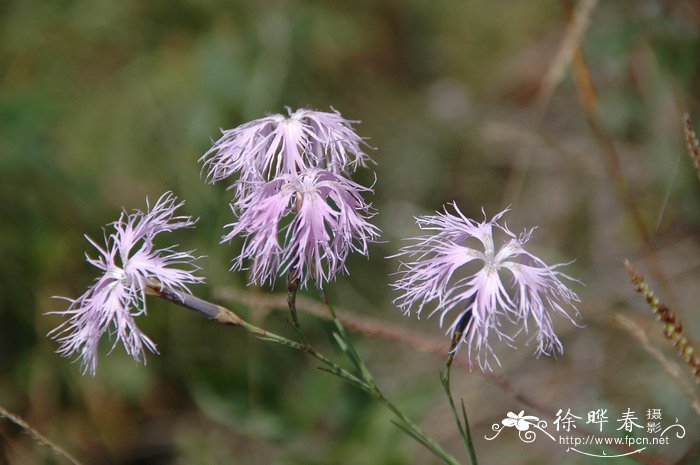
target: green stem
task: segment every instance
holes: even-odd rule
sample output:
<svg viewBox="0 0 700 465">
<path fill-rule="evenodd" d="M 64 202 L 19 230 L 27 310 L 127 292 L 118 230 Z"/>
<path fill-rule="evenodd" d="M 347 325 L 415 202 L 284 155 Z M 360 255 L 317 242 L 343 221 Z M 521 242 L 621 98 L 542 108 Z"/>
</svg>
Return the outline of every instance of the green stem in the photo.
<svg viewBox="0 0 700 465">
<path fill-rule="evenodd" d="M 414 437 L 429 450 L 435 455 L 441 459 L 446 463 L 452 465 L 460 465 L 459 461 L 450 454 L 432 438 L 422 431 L 423 430 L 409 418 L 396 406 L 384 396 L 380 390 L 376 388 L 374 393 L 370 393 L 388 409 L 401 420 L 402 424 L 398 425 L 405 428 L 408 433 Z"/>
<path fill-rule="evenodd" d="M 241 320 L 240 326 L 252 334 L 263 340 L 279 343 L 288 347 L 299 350 L 315 358 L 325 365 L 333 373 L 353 384 L 366 390 L 372 387 L 351 373 L 336 364 L 331 360 L 307 345 L 292 340 L 260 328 L 245 321 Z"/>
<path fill-rule="evenodd" d="M 446 451 L 409 418 L 395 405 L 388 399 L 384 395 L 366 366 L 355 349 L 347 332 L 343 324 L 338 318 L 334 308 L 329 299 L 325 291 L 321 288 L 321 298 L 328 310 L 338 331 L 338 335 L 336 339 L 340 345 L 343 351 L 351 362 L 361 374 L 366 383 L 372 387 L 372 391 L 367 392 L 379 401 L 402 422 L 398 425 L 418 441 L 446 463 L 453 465 L 460 463 Z"/>
<path fill-rule="evenodd" d="M 399 418 L 406 430 L 433 453 L 449 465 L 460 465 L 458 461 L 447 452 L 388 399 L 384 395 L 373 380 L 363 380 L 352 374 L 312 348 L 257 327 L 242 320 L 241 326 L 251 333 L 262 339 L 281 344 L 301 351 L 315 358 L 324 364 L 331 373 L 362 389 L 381 403 Z"/>
<path fill-rule="evenodd" d="M 451 391 L 451 372 L 452 362 L 454 358 L 454 354 L 452 351 L 448 357 L 448 358 L 445 370 L 440 376 L 449 404 L 459 431 L 469 455 L 471 465 L 478 465 L 476 455 L 466 411 L 463 399 L 461 402 L 462 419 L 457 411 Z"/>
<path fill-rule="evenodd" d="M 448 465 L 460 465 L 460 463 L 429 436 L 425 433 L 396 406 L 386 398 L 374 381 L 366 367 L 361 372 L 363 379 L 351 373 L 312 348 L 306 343 L 298 342 L 250 324 L 228 309 L 224 307 L 205 301 L 189 294 L 176 292 L 156 282 L 148 283 L 149 290 L 155 295 L 219 323 L 227 325 L 239 326 L 261 339 L 277 343 L 298 350 L 315 358 L 324 365 L 323 369 L 358 387 L 380 402 L 400 420 L 400 427 Z M 346 333 L 344 328 L 335 315 L 335 311 L 324 296 L 324 301 L 328 305 L 341 334 L 341 341 L 347 345 L 358 360 L 359 358 L 346 337 L 342 336 Z"/>
<path fill-rule="evenodd" d="M 378 389 L 375 381 L 371 373 L 366 366 L 355 349 L 345 327 L 337 317 L 335 310 L 324 290 L 321 288 L 321 299 L 328 309 L 338 333 L 335 336 L 336 340 L 349 360 L 361 374 L 364 380 L 369 384 Z"/>
<path fill-rule="evenodd" d="M 291 316 L 292 324 L 299 339 L 307 348 L 310 345 L 307 338 L 303 332 L 299 323 L 297 314 L 296 303 L 296 298 L 299 282 L 297 275 L 294 271 L 290 271 L 287 276 L 287 286 L 288 292 L 287 297 L 287 301 Z"/>
<path fill-rule="evenodd" d="M 461 399 L 461 418 L 457 411 L 451 391 L 451 369 L 456 353 L 465 333 L 469 331 L 469 326 L 472 321 L 472 312 L 471 309 L 462 314 L 453 334 L 445 370 L 439 375 L 458 429 L 468 453 L 471 465 L 477 465 L 477 461 L 476 454 L 472 438 L 465 405 L 463 399 Z M 472 297 L 469 302 L 468 308 L 471 308 Z"/>
</svg>

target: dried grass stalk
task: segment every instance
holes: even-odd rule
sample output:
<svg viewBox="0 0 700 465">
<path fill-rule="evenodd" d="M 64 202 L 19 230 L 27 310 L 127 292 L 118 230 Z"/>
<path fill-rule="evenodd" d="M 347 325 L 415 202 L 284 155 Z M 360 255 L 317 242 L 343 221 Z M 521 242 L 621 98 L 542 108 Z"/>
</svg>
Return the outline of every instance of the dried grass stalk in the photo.
<svg viewBox="0 0 700 465">
<path fill-rule="evenodd" d="M 683 326 L 678 316 L 664 303 L 660 302 L 648 285 L 645 280 L 633 267 L 629 261 L 625 260 L 625 266 L 628 273 L 637 292 L 642 294 L 650 308 L 664 325 L 663 334 L 674 346 L 681 357 L 690 368 L 694 376 L 697 383 L 700 384 L 700 361 L 696 355 L 693 345 L 683 333 Z"/>
</svg>

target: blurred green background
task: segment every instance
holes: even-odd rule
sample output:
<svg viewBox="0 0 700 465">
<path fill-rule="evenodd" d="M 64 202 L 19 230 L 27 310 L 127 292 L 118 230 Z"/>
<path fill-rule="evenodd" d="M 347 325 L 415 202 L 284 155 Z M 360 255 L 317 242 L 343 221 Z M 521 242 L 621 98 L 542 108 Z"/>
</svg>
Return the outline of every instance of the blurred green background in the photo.
<svg viewBox="0 0 700 465">
<path fill-rule="evenodd" d="M 608 408 L 611 415 L 662 407 L 669 423 L 675 418 L 688 429 L 686 438 L 646 451 L 668 463 L 700 463 L 700 419 L 681 390 L 652 356 L 614 321 L 618 311 L 640 323 L 656 346 L 672 359 L 677 359 L 641 298 L 633 292 L 621 260 L 629 257 L 661 292 L 649 273 L 641 242 L 605 170 L 601 148 L 587 124 L 568 70 L 542 113 L 537 102 L 540 83 L 562 43 L 567 26 L 562 2 L 522 0 L 502 1 L 207 1 L 3 0 L 0 11 L 0 405 L 17 413 L 87 464 L 429 464 L 438 462 L 390 422 L 391 416 L 364 395 L 319 370 L 302 355 L 252 339 L 239 330 L 219 326 L 161 302 L 149 302 L 149 316 L 138 321 L 162 352 L 139 367 L 119 348 L 108 356 L 103 348 L 96 377 L 82 376 L 78 365 L 55 354 L 56 343 L 44 337 L 61 319 L 44 313 L 64 307 L 53 295 L 79 296 L 96 276 L 82 255 L 90 247 L 82 235 L 101 236 L 100 226 L 116 219 L 121 207 L 135 209 L 169 189 L 187 201 L 184 213 L 202 217 L 196 230 L 179 232 L 174 240 L 207 256 L 201 263 L 208 282 L 194 292 L 215 299 L 219 288 L 244 288 L 245 276 L 227 271 L 239 244 L 218 245 L 223 225 L 231 220 L 225 187 L 204 184 L 197 161 L 223 129 L 290 107 L 336 108 L 347 118 L 361 120 L 357 130 L 375 147 L 377 181 L 373 200 L 385 243 L 372 246 L 370 259 L 351 257 L 349 276 L 339 279 L 329 292 L 341 307 L 441 340 L 437 321 L 405 319 L 393 306 L 388 283 L 397 263 L 383 258 L 397 251 L 402 238 L 417 234 L 412 215 L 428 213 L 454 199 L 473 218 L 513 205 L 507 220 L 513 231 L 539 225 L 530 248 L 549 262 L 576 261 L 568 271 L 586 284 L 573 286 L 581 297 L 581 329 L 557 320 L 565 350 L 563 357 L 534 359 L 527 348 L 516 351 L 495 343 L 503 365 L 495 372 L 548 411 Z M 700 342 L 700 184 L 685 151 L 680 116 L 686 110 L 700 123 L 700 4 L 694 0 L 603 0 L 594 10 L 582 44 L 598 94 L 603 126 L 614 142 L 670 283 L 688 336 Z M 436 376 L 443 360 L 395 342 L 355 335 L 359 349 L 387 393 L 451 451 L 467 463 Z M 454 391 L 467 402 L 481 464 L 636 463 L 629 459 L 590 459 L 545 442 L 525 445 L 512 432 L 490 442 L 483 439 L 508 411 L 536 414 L 479 372 L 458 371 Z M 0 423 L 0 464 L 65 463 L 3 419 Z M 336 356 L 326 323 L 302 313 L 302 323 L 318 348 Z M 284 312 L 230 305 L 241 313 L 288 335 Z M 367 185 L 375 179 L 367 170 L 354 177 Z"/>
</svg>

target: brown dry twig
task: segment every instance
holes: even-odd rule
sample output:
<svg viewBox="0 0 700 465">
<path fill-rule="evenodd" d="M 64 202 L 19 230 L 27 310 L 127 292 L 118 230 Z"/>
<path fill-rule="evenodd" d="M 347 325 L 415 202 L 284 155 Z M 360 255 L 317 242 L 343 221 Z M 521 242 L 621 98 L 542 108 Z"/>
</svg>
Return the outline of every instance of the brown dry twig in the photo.
<svg viewBox="0 0 700 465">
<path fill-rule="evenodd" d="M 599 0 L 582 0 L 576 7 L 556 54 L 551 59 L 537 91 L 532 129 L 534 134 L 540 135 L 545 114 L 556 89 L 564 77 L 566 70 L 572 62 L 574 55 L 582 40 L 589 23 L 591 15 Z M 534 139 L 523 146 L 520 155 L 516 158 L 513 169 L 505 184 L 503 197 L 505 204 L 515 204 L 522 190 L 527 172 L 533 157 L 534 147 Z"/>
<path fill-rule="evenodd" d="M 692 161 L 699 179 L 700 179 L 700 145 L 693 127 L 688 113 L 683 115 L 684 132 L 687 144 L 688 153 Z"/>
<path fill-rule="evenodd" d="M 573 76 L 580 103 L 592 132 L 600 147 L 607 172 L 617 192 L 624 204 L 644 248 L 654 280 L 659 282 L 665 294 L 673 306 L 679 308 L 668 279 L 662 267 L 641 211 L 631 188 L 623 173 L 621 160 L 613 139 L 607 134 L 601 119 L 598 104 L 598 97 L 585 56 L 580 45 L 576 50 L 573 63 Z M 573 21 L 573 11 L 569 3 L 565 2 L 566 11 L 569 21 Z"/>
<path fill-rule="evenodd" d="M 30 435 L 35 442 L 52 450 L 55 454 L 64 458 L 75 465 L 81 465 L 81 463 L 70 454 L 40 433 L 20 417 L 0 407 L 0 417 L 5 418 Z"/>
</svg>

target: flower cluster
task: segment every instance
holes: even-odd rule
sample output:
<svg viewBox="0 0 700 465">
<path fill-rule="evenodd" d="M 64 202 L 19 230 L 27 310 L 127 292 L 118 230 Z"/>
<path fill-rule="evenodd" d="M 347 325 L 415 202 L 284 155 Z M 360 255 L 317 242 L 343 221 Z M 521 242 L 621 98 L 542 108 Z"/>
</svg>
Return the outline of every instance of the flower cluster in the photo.
<svg viewBox="0 0 700 465">
<path fill-rule="evenodd" d="M 193 226 L 196 221 L 187 216 L 176 216 L 175 212 L 181 205 L 171 193 L 165 193 L 151 208 L 148 204 L 146 211 L 122 212 L 118 220 L 108 226 L 113 226 L 113 232 L 105 237 L 105 248 L 86 236 L 87 240 L 96 248 L 99 255 L 95 258 L 87 257 L 87 261 L 102 272 L 93 285 L 82 295 L 76 299 L 65 298 L 71 305 L 64 311 L 51 312 L 69 317 L 65 322 L 50 333 L 60 344 L 58 352 L 64 356 L 79 355 L 85 372 L 94 374 L 97 366 L 97 353 L 100 340 L 107 333 L 116 336 L 112 349 L 121 341 L 127 353 L 138 361 L 145 361 L 145 349 L 157 353 L 156 344 L 138 328 L 134 318 L 147 312 L 145 296 L 150 286 L 165 286 L 179 292 L 189 292 L 187 285 L 204 281 L 193 273 L 199 268 L 193 263 L 196 259 L 191 252 L 176 252 L 173 247 L 155 248 L 153 241 L 158 234 Z"/>
<path fill-rule="evenodd" d="M 243 238 L 241 253 L 233 260 L 232 271 L 250 270 L 249 282 L 256 284 L 272 283 L 285 273 L 295 285 L 306 286 L 310 281 L 321 287 L 346 271 L 345 261 L 352 251 L 367 256 L 369 244 L 378 241 L 381 231 L 369 222 L 376 212 L 362 197 L 373 190 L 351 181 L 348 174 L 372 161 L 362 149 L 364 142 L 354 131 L 353 123 L 337 113 L 299 109 L 286 115 L 270 115 L 224 132 L 222 136 L 201 159 L 211 183 L 234 177 L 236 196 L 230 205 L 235 218 L 221 242 Z M 509 323 L 517 333 L 528 333 L 533 326 L 537 355 L 562 352 L 562 345 L 554 331 L 552 314 L 559 314 L 574 322 L 568 311 L 574 311 L 578 296 L 561 281 L 574 279 L 558 270 L 567 264 L 548 265 L 523 247 L 532 236 L 532 229 L 517 236 L 499 222 L 507 210 L 480 222 L 469 219 L 453 203 L 454 211 L 418 217 L 417 224 L 430 234 L 415 238 L 396 255 L 403 260 L 393 287 L 401 293 L 394 301 L 407 316 L 413 311 L 419 316 L 430 305 L 429 316 L 440 313 L 439 323 L 453 339 L 452 354 L 465 344 L 470 360 L 474 354 L 482 369 L 489 368 L 489 359 L 496 358 L 489 341 L 493 336 L 511 345 L 514 336 L 504 327 Z M 99 255 L 86 260 L 102 272 L 93 285 L 77 299 L 66 298 L 69 308 L 54 313 L 68 318 L 49 334 L 60 342 L 58 352 L 64 356 L 79 355 L 85 372 L 96 373 L 98 345 L 105 334 L 114 337 L 112 349 L 120 342 L 136 361 L 145 362 L 145 351 L 158 352 L 155 343 L 137 327 L 136 317 L 146 313 L 146 295 L 153 291 L 162 297 L 176 295 L 183 305 L 189 284 L 202 282 L 192 252 L 177 252 L 174 247 L 156 248 L 153 240 L 162 233 L 193 226 L 197 220 L 175 214 L 181 205 L 171 193 L 165 193 L 153 206 L 147 205 L 146 211 L 123 212 L 104 234 L 104 247 L 86 236 Z M 497 248 L 496 234 L 506 238 Z"/>
<path fill-rule="evenodd" d="M 550 312 L 562 314 L 573 322 L 565 307 L 575 310 L 574 304 L 579 298 L 560 279 L 573 279 L 557 270 L 566 264 L 548 265 L 525 249 L 524 245 L 531 237 L 532 229 L 518 236 L 497 222 L 507 210 L 488 220 L 476 222 L 464 216 L 455 204 L 455 213 L 444 212 L 417 218 L 418 227 L 432 234 L 412 239 L 416 243 L 402 248 L 397 256 L 404 258 L 398 279 L 392 286 L 402 294 L 395 301 L 407 316 L 414 307 L 418 316 L 429 303 L 436 303 L 429 316 L 439 312 L 441 328 L 449 315 L 454 315 L 446 331 L 456 340 L 455 351 L 463 344 L 467 345 L 470 359 L 474 352 L 481 368 L 489 368 L 489 358 L 494 354 L 488 341 L 491 334 L 510 343 L 512 339 L 503 328 L 503 319 L 520 326 L 519 332 L 528 332 L 528 322 L 534 321 L 538 355 L 562 351 L 562 345 L 554 331 Z M 507 239 L 500 248 L 495 248 L 494 229 L 502 232 Z M 510 282 L 504 280 L 509 274 Z"/>
<path fill-rule="evenodd" d="M 274 282 L 280 274 L 290 273 L 303 286 L 312 278 L 320 287 L 345 269 L 345 260 L 351 250 L 367 255 L 367 244 L 378 240 L 379 230 L 368 221 L 375 213 L 361 195 L 372 191 L 346 178 L 348 173 L 366 164 L 371 158 L 362 150 L 363 140 L 353 130 L 353 121 L 346 120 L 337 111 L 327 112 L 299 109 L 285 116 L 279 114 L 267 116 L 230 130 L 223 131 L 223 135 L 201 159 L 211 183 L 239 175 L 234 184 L 237 195 L 231 205 L 236 221 L 228 225 L 231 229 L 223 238 L 222 243 L 242 235 L 244 242 L 242 252 L 233 262 L 232 270 L 251 269 L 250 283 Z"/>
</svg>

